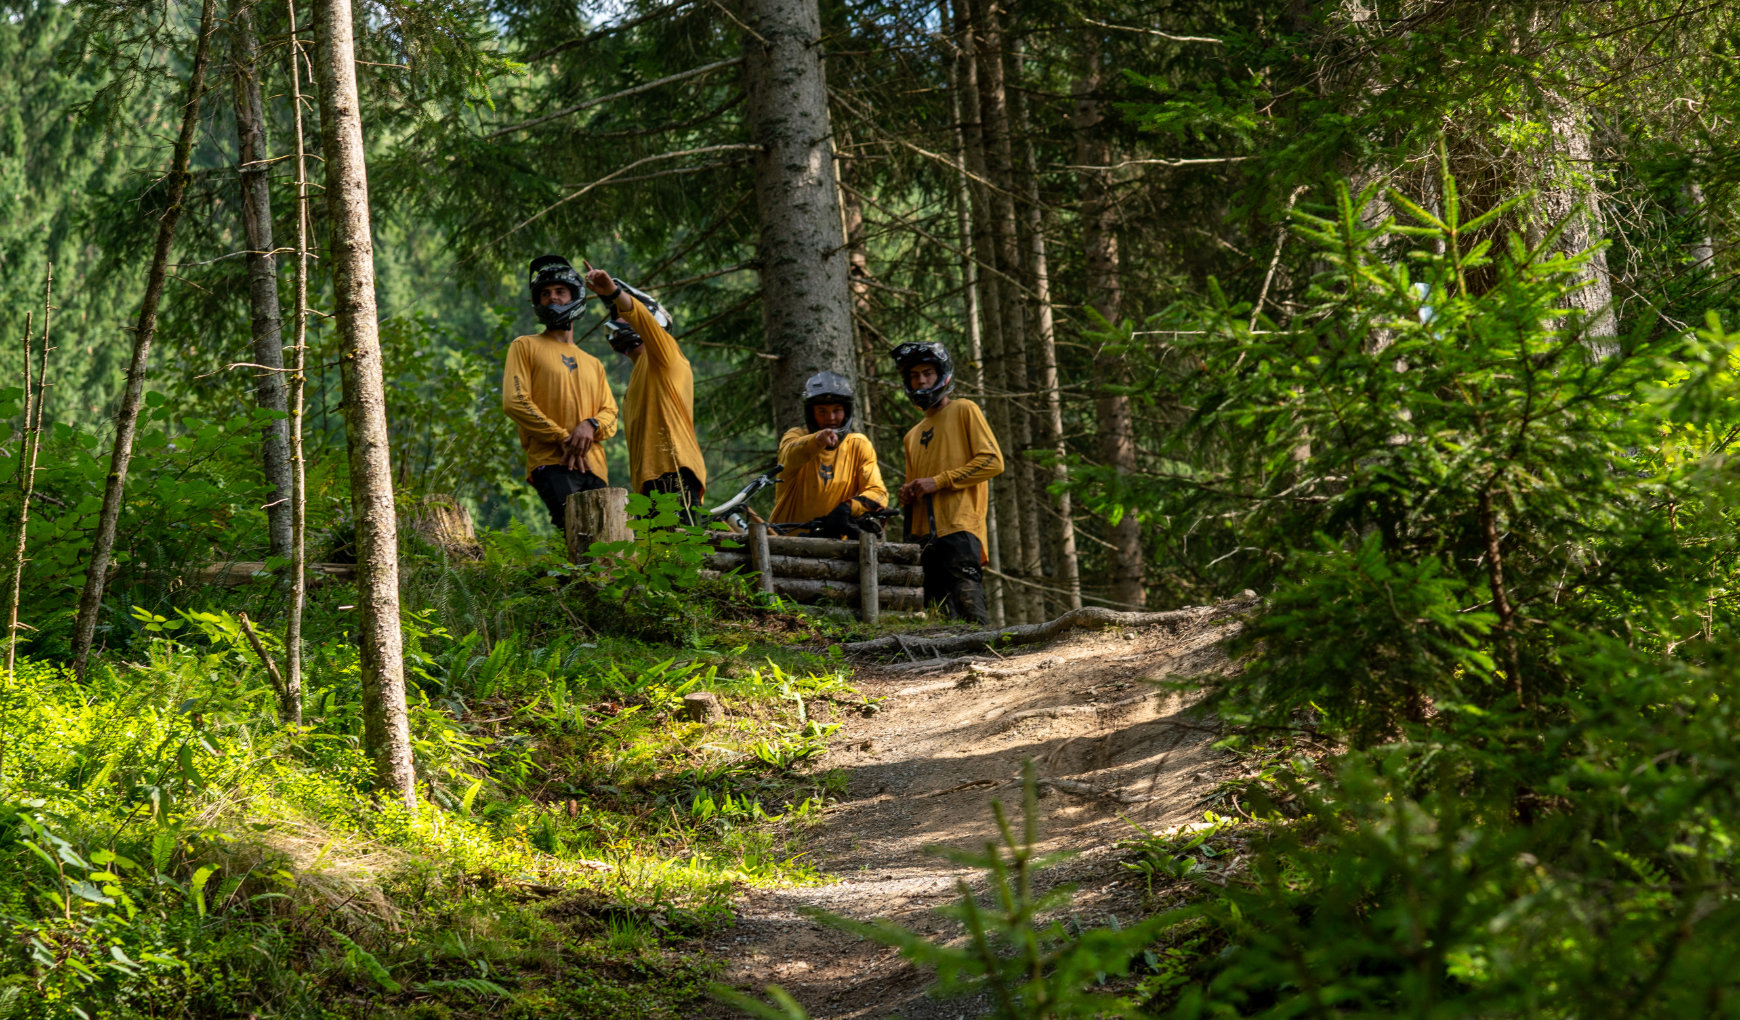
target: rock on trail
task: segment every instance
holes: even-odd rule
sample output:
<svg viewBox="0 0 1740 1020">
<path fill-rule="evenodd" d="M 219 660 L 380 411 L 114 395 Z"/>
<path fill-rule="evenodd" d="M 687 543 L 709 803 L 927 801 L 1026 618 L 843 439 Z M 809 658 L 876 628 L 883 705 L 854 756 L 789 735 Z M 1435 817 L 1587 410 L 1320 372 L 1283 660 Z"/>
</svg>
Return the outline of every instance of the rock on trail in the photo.
<svg viewBox="0 0 1740 1020">
<path fill-rule="evenodd" d="M 1222 643 L 1238 625 L 1226 620 L 1174 628 L 1081 632 L 1046 647 L 926 670 L 911 663 L 859 668 L 856 681 L 865 694 L 888 699 L 874 716 L 850 714 L 818 768 L 844 768 L 851 778 L 846 797 L 830 810 L 808 851 L 819 870 L 838 880 L 819 887 L 750 890 L 738 904 L 738 923 L 709 939 L 710 948 L 729 962 L 723 981 L 749 991 L 781 984 L 817 1018 L 976 1018 L 988 1005 L 968 1000 L 938 1001 L 923 994 L 931 977 L 908 966 L 893 950 L 818 924 L 799 911 L 810 906 L 866 920 L 888 918 L 916 930 L 953 938 L 958 927 L 932 911 L 954 900 L 957 880 L 978 875 L 925 850 L 939 844 L 978 851 L 997 836 L 989 802 L 995 797 L 1018 822 L 1022 762 L 1032 757 L 1040 781 L 1043 848 L 1080 854 L 1047 874 L 1081 885 L 1074 913 L 1099 924 L 1109 912 L 1132 918 L 1140 895 L 1119 864 L 1116 842 L 1137 835 L 1133 822 L 1149 830 L 1198 820 L 1221 754 L 1210 747 L 1220 736 L 1212 721 L 1191 710 L 1191 698 L 1162 691 L 1149 681 L 1221 672 L 1229 667 Z M 739 1016 L 721 1005 L 712 1016 Z"/>
</svg>

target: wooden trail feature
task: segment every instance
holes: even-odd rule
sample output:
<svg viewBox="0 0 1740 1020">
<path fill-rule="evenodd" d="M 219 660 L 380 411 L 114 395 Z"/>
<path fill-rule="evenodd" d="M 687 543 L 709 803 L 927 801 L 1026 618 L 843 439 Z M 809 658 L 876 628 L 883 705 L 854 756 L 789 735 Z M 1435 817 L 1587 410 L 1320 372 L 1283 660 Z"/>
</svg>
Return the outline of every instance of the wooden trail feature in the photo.
<svg viewBox="0 0 1740 1020">
<path fill-rule="evenodd" d="M 770 534 L 764 522 L 751 522 L 749 533 L 719 534 L 716 541 L 732 540 L 742 548 L 717 550 L 704 559 L 704 578 L 739 569 L 755 575 L 759 590 L 803 604 L 835 604 L 855 607 L 863 620 L 875 622 L 883 611 L 922 611 L 924 604 L 918 544 L 883 542 L 879 537 L 867 534 L 854 541 Z M 567 550 L 573 563 L 587 560 L 592 543 L 624 541 L 634 537 L 626 513 L 628 489 L 606 488 L 569 495 L 566 510 Z"/>
</svg>

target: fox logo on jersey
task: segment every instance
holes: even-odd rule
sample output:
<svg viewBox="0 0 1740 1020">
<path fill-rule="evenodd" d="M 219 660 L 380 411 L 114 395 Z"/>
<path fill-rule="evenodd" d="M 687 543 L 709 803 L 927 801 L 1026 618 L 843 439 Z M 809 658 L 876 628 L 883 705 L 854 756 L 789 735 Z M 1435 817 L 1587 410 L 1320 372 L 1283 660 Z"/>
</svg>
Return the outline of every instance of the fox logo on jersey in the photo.
<svg viewBox="0 0 1740 1020">
<path fill-rule="evenodd" d="M 928 445 L 934 437 L 934 427 L 923 430 L 920 436 L 920 440 L 921 446 L 928 448 Z"/>
<path fill-rule="evenodd" d="M 561 360 L 570 372 L 578 370 L 578 363 L 576 358 L 566 355 L 561 355 Z"/>
<path fill-rule="evenodd" d="M 819 465 L 819 473 L 823 482 L 831 482 L 835 474 L 835 469 L 833 465 Z"/>
</svg>

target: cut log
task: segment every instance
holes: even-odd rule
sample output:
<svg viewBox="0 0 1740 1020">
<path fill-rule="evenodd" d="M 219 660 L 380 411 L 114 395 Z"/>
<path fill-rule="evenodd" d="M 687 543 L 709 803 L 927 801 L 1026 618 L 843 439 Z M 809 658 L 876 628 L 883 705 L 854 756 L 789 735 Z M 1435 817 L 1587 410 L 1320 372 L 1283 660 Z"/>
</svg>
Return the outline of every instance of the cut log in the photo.
<svg viewBox="0 0 1740 1020">
<path fill-rule="evenodd" d="M 860 586 L 854 582 L 782 578 L 776 576 L 773 583 L 773 593 L 802 604 L 827 604 L 857 607 L 861 598 Z M 918 611 L 923 609 L 923 588 L 909 587 L 879 585 L 879 603 L 882 611 Z M 702 569 L 699 575 L 704 579 L 715 579 L 723 575 L 718 571 L 713 569 Z"/>
<path fill-rule="evenodd" d="M 880 573 L 878 559 L 879 537 L 869 532 L 860 533 L 859 577 L 861 588 L 860 607 L 860 619 L 873 625 L 879 621 L 880 603 L 879 589 Z"/>
<path fill-rule="evenodd" d="M 771 555 L 772 571 L 775 576 L 810 580 L 861 581 L 860 564 L 854 560 L 826 559 L 778 555 Z M 905 587 L 922 587 L 922 568 L 884 563 L 879 566 L 878 581 L 882 584 Z M 726 572 L 732 568 L 754 569 L 750 557 L 742 552 L 726 551 L 710 554 L 704 562 L 707 567 Z"/>
<path fill-rule="evenodd" d="M 227 588 L 239 586 L 257 581 L 271 582 L 276 578 L 267 572 L 265 563 L 260 561 L 242 561 L 208 564 L 198 570 L 195 580 L 201 584 Z M 311 563 L 307 565 L 308 583 L 312 586 L 324 581 L 351 581 L 355 579 L 355 564 Z"/>
<path fill-rule="evenodd" d="M 858 543 L 854 541 L 770 534 L 768 540 L 770 552 L 777 555 L 856 560 L 858 556 Z M 879 562 L 918 565 L 921 547 L 914 543 L 883 543 L 878 546 Z M 742 539 L 741 535 L 722 533 L 722 537 Z"/>
<path fill-rule="evenodd" d="M 934 638 L 894 635 L 866 641 L 847 643 L 842 646 L 847 654 L 866 655 L 906 654 L 908 645 L 935 655 L 1048 641 L 1077 628 L 1116 626 L 1137 627 L 1202 622 L 1251 610 L 1261 602 L 1255 593 L 1247 590 L 1238 597 L 1207 606 L 1164 612 L 1121 612 L 1099 607 L 1087 607 L 1069 612 L 1048 622 Z"/>
<path fill-rule="evenodd" d="M 610 487 L 569 494 L 565 508 L 565 536 L 570 561 L 578 563 L 588 558 L 591 545 L 596 542 L 614 543 L 633 538 L 627 524 L 627 504 L 629 493 L 626 488 Z"/>
<path fill-rule="evenodd" d="M 776 575 L 771 560 L 768 530 L 765 523 L 759 520 L 753 520 L 749 527 L 749 544 L 750 564 L 758 576 L 758 588 L 762 593 L 773 594 L 778 593 L 774 583 Z"/>
<path fill-rule="evenodd" d="M 854 607 L 859 605 L 861 600 L 860 584 L 829 580 L 794 579 L 775 576 L 774 593 L 803 604 L 830 604 Z M 880 586 L 880 607 L 886 610 L 918 611 L 923 609 L 923 589 L 916 587 Z"/>
<path fill-rule="evenodd" d="M 410 513 L 410 530 L 425 542 L 454 558 L 475 560 L 482 557 L 482 547 L 476 536 L 472 520 L 467 509 L 453 497 L 446 495 L 431 495 L 422 499 Z"/>
</svg>

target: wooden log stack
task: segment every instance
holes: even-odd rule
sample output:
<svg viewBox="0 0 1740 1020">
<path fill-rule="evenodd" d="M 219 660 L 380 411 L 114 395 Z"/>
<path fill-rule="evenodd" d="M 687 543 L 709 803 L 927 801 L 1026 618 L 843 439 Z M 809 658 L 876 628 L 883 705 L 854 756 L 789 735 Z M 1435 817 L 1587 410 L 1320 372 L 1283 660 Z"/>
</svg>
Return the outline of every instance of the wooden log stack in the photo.
<svg viewBox="0 0 1740 1020">
<path fill-rule="evenodd" d="M 918 611 L 924 609 L 922 569 L 919 564 L 920 547 L 915 544 L 885 542 L 869 533 L 854 541 L 770 534 L 765 522 L 753 521 L 747 534 L 718 534 L 715 545 L 729 538 L 741 548 L 717 549 L 704 560 L 703 576 L 716 576 L 737 569 L 754 575 L 759 590 L 803 603 L 854 606 L 865 621 L 875 622 L 883 611 Z M 615 542 L 632 538 L 626 514 L 627 489 L 607 488 L 570 495 L 566 508 L 566 541 L 571 561 L 588 560 L 593 542 Z"/>
<path fill-rule="evenodd" d="M 756 523 L 748 536 L 733 536 L 747 548 L 740 550 L 720 549 L 704 561 L 709 570 L 721 572 L 737 569 L 756 572 L 761 589 L 803 604 L 853 605 L 866 622 L 875 622 L 883 611 L 921 611 L 924 606 L 922 569 L 919 565 L 920 547 L 916 544 L 884 542 L 868 533 L 856 541 L 765 534 L 765 525 Z"/>
</svg>

